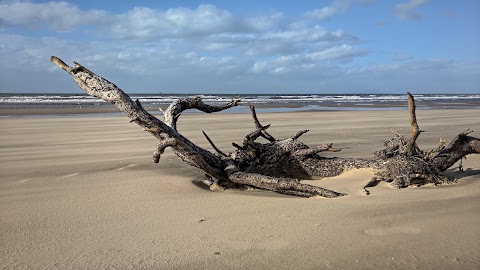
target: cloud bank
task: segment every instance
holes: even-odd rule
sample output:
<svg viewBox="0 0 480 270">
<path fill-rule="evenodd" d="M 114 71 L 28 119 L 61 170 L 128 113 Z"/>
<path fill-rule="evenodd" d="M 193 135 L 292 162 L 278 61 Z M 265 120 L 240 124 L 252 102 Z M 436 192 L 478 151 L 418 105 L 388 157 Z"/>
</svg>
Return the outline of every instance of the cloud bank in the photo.
<svg viewBox="0 0 480 270">
<path fill-rule="evenodd" d="M 387 82 L 383 79 L 410 70 L 412 65 L 418 68 L 418 72 L 425 74 L 432 70 L 444 72 L 454 68 L 456 63 L 451 59 L 411 59 L 401 62 L 395 60 L 392 54 L 392 63 L 365 63 L 364 59 L 375 54 L 365 40 L 340 28 L 330 29 L 321 25 L 320 21 L 330 19 L 339 13 L 346 12 L 354 5 L 373 3 L 369 1 L 334 1 L 328 6 L 306 12 L 296 17 L 289 16 L 277 11 L 270 11 L 259 16 L 240 16 L 212 5 L 202 4 L 192 9 L 181 7 L 162 10 L 137 6 L 123 13 L 115 13 L 100 9 L 84 10 L 74 4 L 65 2 L 32 3 L 28 2 L 5 2 L 0 4 L 0 73 L 3 81 L 0 85 L 1 91 L 49 91 L 53 80 L 64 89 L 75 89 L 74 84 L 57 78 L 59 71 L 47 61 L 51 55 L 56 55 L 68 61 L 75 60 L 103 75 L 111 78 L 135 92 L 159 91 L 170 92 L 334 92 L 377 91 L 388 88 L 395 80 Z M 419 18 L 414 9 L 427 1 L 413 0 L 408 3 L 396 5 L 397 15 L 410 19 Z M 372 77 L 378 83 L 364 83 Z M 22 80 L 23 75 L 33 79 Z M 403 88 L 406 82 L 398 80 Z M 351 80 L 344 80 L 348 75 Z"/>
</svg>

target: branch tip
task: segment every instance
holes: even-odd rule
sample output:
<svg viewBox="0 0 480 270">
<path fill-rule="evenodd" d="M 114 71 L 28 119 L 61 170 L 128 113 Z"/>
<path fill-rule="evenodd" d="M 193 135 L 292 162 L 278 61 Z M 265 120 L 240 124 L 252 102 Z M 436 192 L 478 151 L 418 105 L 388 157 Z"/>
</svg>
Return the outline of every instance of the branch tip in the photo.
<svg viewBox="0 0 480 270">
<path fill-rule="evenodd" d="M 232 142 L 232 146 L 233 146 L 238 149 L 242 150 L 243 148 L 243 147 L 239 145 L 234 142 Z"/>
<path fill-rule="evenodd" d="M 66 64 L 66 63 L 59 58 L 55 56 L 51 56 L 50 61 L 58 66 L 67 72 L 67 73 L 72 74 L 71 67 Z"/>
<path fill-rule="evenodd" d="M 207 140 L 217 153 L 225 157 L 229 156 L 227 155 L 216 147 L 216 146 L 213 142 L 205 132 L 205 131 L 202 130 L 203 135 L 204 135 Z"/>
</svg>

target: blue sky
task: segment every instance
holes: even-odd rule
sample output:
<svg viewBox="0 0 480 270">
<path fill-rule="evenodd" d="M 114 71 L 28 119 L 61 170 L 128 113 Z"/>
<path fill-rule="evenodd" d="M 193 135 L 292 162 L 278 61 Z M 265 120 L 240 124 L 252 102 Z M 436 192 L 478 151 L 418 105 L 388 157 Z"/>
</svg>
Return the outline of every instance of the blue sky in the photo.
<svg viewBox="0 0 480 270">
<path fill-rule="evenodd" d="M 407 90 L 417 93 L 480 93 L 480 1 L 416 0 L 384 1 L 376 0 L 286 1 L 85 1 L 0 1 L 0 92 L 79 92 L 74 82 L 62 71 L 49 62 L 50 55 L 55 55 L 70 63 L 74 60 L 112 81 L 129 93 L 403 93 Z"/>
</svg>

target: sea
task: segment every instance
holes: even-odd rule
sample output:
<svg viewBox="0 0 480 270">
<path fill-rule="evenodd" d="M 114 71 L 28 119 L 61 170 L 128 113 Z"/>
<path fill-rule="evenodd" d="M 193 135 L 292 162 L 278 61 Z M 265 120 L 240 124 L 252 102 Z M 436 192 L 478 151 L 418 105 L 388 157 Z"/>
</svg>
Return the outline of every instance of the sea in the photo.
<svg viewBox="0 0 480 270">
<path fill-rule="evenodd" d="M 233 113 L 249 113 L 248 105 L 255 105 L 258 112 L 281 112 L 323 110 L 334 111 L 339 110 L 403 110 L 407 108 L 407 96 L 403 94 L 305 94 L 220 94 L 199 95 L 190 94 L 132 94 L 131 99 L 138 99 L 147 110 L 153 110 L 164 109 L 175 100 L 188 97 L 199 96 L 208 104 L 214 105 L 228 102 L 236 97 L 242 100 L 239 106 L 223 111 Z M 92 108 L 108 108 L 114 105 L 84 94 L 51 94 L 47 93 L 37 94 L 26 94 L 0 93 L 0 109 L 47 109 Z M 414 96 L 418 109 L 457 109 L 480 108 L 480 93 L 478 94 L 419 94 Z"/>
</svg>

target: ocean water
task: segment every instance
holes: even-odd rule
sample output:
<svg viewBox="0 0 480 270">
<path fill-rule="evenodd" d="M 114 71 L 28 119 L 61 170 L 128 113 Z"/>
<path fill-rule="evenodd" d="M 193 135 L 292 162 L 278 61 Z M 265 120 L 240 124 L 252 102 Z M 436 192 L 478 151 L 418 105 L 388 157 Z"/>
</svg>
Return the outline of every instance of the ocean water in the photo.
<svg viewBox="0 0 480 270">
<path fill-rule="evenodd" d="M 280 112 L 314 110 L 399 110 L 407 108 L 407 95 L 376 94 L 340 95 L 330 94 L 280 95 L 262 95 L 248 94 L 234 95 L 217 94 L 213 95 L 200 95 L 207 104 L 217 104 L 229 102 L 233 97 L 242 99 L 241 105 L 226 111 L 234 113 L 243 112 L 248 112 L 248 106 L 252 104 L 256 106 L 257 110 L 264 112 Z M 62 108 L 99 108 L 109 107 L 113 105 L 85 94 L 8 94 L 2 93 L 0 97 L 0 109 L 9 109 Z M 480 108 L 480 94 L 430 94 L 426 95 L 414 95 L 418 109 L 447 108 Z M 171 102 L 180 98 L 195 96 L 186 94 L 132 94 L 131 97 L 140 101 L 145 108 L 150 109 L 166 108 Z"/>
</svg>

